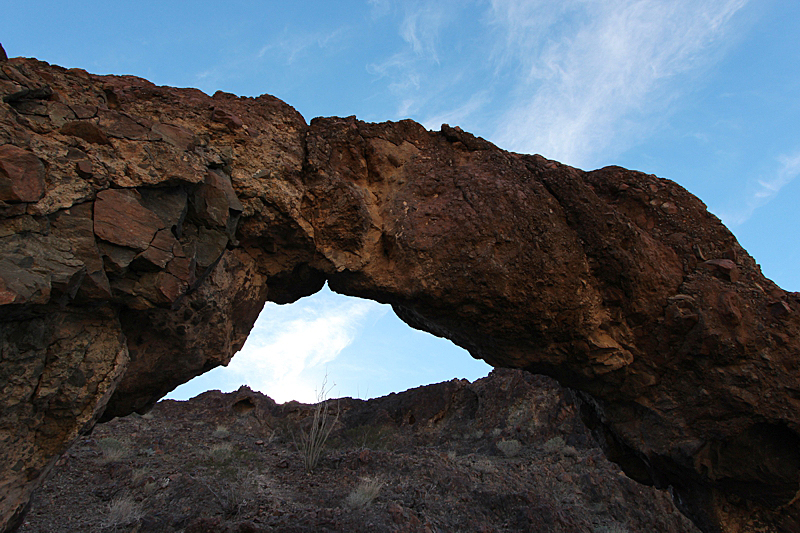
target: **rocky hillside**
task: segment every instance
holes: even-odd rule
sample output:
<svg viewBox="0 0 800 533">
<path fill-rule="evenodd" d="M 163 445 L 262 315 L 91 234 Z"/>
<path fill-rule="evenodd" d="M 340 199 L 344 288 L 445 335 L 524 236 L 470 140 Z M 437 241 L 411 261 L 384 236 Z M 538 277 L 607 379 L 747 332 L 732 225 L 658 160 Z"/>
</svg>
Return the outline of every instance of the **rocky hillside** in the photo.
<svg viewBox="0 0 800 533">
<path fill-rule="evenodd" d="M 668 494 L 633 482 L 604 457 L 580 421 L 570 395 L 549 379 L 518 371 L 494 370 L 489 377 L 473 382 L 455 380 L 367 401 L 346 398 L 327 402 L 334 427 L 316 467 L 309 474 L 294 443 L 315 407 L 294 402 L 281 405 L 246 388 L 226 395 L 213 390 L 186 402 L 162 401 L 146 416 L 132 415 L 97 426 L 92 435 L 81 438 L 59 463 L 49 480 L 35 495 L 33 506 L 20 531 L 42 533 L 86 531 L 151 532 L 437 532 L 471 532 L 678 533 L 698 531 L 675 509 Z"/>
</svg>

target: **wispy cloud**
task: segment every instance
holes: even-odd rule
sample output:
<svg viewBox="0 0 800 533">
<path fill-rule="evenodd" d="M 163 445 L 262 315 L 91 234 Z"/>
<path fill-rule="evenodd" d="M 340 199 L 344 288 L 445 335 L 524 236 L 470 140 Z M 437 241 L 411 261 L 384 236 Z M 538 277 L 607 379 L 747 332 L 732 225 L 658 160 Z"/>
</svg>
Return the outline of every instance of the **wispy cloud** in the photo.
<svg viewBox="0 0 800 533">
<path fill-rule="evenodd" d="M 389 14 L 391 10 L 391 4 L 390 0 L 368 0 L 368 4 L 371 6 L 370 15 L 373 20 L 383 17 Z"/>
<path fill-rule="evenodd" d="M 436 4 L 420 3 L 411 3 L 405 6 L 398 31 L 404 43 L 402 48 L 384 60 L 367 65 L 367 69 L 371 74 L 389 80 L 389 90 L 400 100 L 395 118 L 405 118 L 420 111 L 422 103 L 426 100 L 425 78 L 431 78 L 431 69 L 439 64 L 438 42 L 442 31 L 447 25 L 449 20 L 447 4 L 441 2 Z M 372 3 L 388 13 L 388 2 Z"/>
<path fill-rule="evenodd" d="M 749 192 L 744 205 L 736 209 L 720 210 L 720 217 L 727 226 L 735 227 L 747 221 L 757 209 L 766 205 L 778 195 L 782 189 L 800 175 L 800 149 L 791 154 L 779 156 L 776 161 L 776 170 L 771 178 L 758 180 L 748 188 Z"/>
<path fill-rule="evenodd" d="M 288 307 L 268 303 L 260 315 L 243 349 L 235 355 L 227 368 L 216 370 L 218 380 L 247 385 L 268 395 L 279 402 L 293 400 L 315 402 L 316 392 L 326 372 L 326 366 L 334 362 L 338 355 L 353 341 L 359 330 L 368 318 L 376 319 L 386 313 L 389 308 L 375 302 L 352 298 L 343 301 L 339 298 L 322 298 L 316 297 L 313 306 L 301 300 Z"/>
<path fill-rule="evenodd" d="M 658 125 L 658 121 L 669 114 L 669 105 L 686 90 L 687 82 L 716 60 L 735 34 L 732 18 L 749 0 L 492 0 L 484 2 L 439 3 L 434 8 L 422 3 L 407 4 L 396 29 L 404 44 L 392 54 L 368 67 L 372 73 L 388 80 L 388 87 L 397 99 L 397 117 L 411 116 L 436 129 L 438 120 L 455 121 L 501 146 L 515 151 L 540 153 L 576 166 L 588 166 L 619 153 Z"/>
<path fill-rule="evenodd" d="M 342 46 L 346 36 L 347 28 L 341 27 L 332 31 L 324 32 L 302 32 L 295 30 L 284 29 L 283 33 L 273 39 L 262 47 L 257 54 L 258 59 L 268 56 L 276 56 L 281 58 L 288 64 L 292 64 L 310 54 L 320 50 L 335 50 Z"/>
<path fill-rule="evenodd" d="M 482 108 L 489 102 L 489 96 L 488 91 L 481 91 L 470 96 L 467 102 L 452 109 L 447 110 L 426 118 L 421 119 L 421 123 L 427 128 L 433 130 L 438 130 L 442 124 L 457 125 L 465 123 L 469 117 Z"/>
<path fill-rule="evenodd" d="M 500 121 L 492 140 L 504 147 L 523 152 L 536 152 L 578 166 L 592 163 L 602 151 L 628 142 L 647 125 L 642 116 L 651 116 L 680 91 L 675 78 L 707 64 L 714 54 L 715 48 L 727 36 L 732 16 L 746 4 L 747 0 L 626 0 L 605 1 L 569 0 L 556 4 L 545 1 L 493 0 L 491 10 L 491 23 L 503 38 L 493 55 L 499 67 L 519 69 L 521 75 L 512 92 L 512 102 Z"/>
</svg>

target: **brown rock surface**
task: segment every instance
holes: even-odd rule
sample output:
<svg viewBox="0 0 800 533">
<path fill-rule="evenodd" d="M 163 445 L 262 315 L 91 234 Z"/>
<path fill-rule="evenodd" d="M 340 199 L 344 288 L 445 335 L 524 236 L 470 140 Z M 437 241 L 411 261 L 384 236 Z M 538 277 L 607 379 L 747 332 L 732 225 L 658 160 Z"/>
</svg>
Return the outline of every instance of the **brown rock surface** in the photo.
<svg viewBox="0 0 800 533">
<path fill-rule="evenodd" d="M 800 488 L 800 385 L 797 369 L 800 296 L 776 287 L 702 202 L 671 181 L 613 166 L 587 173 L 537 156 L 508 153 L 455 127 L 432 133 L 412 121 L 371 125 L 352 118 L 316 119 L 309 125 L 289 106 L 272 97 L 246 98 L 156 86 L 140 78 L 98 76 L 24 59 L 10 59 L 0 65 L 0 147 L 43 163 L 43 192 L 9 199 L 0 204 L 0 408 L 0 525 L 16 526 L 32 491 L 75 437 L 97 420 L 145 411 L 176 385 L 228 361 L 241 346 L 265 300 L 286 303 L 319 290 L 326 280 L 335 291 L 389 303 L 409 325 L 449 338 L 491 364 L 549 374 L 580 393 L 584 415 L 609 455 L 635 480 L 673 490 L 678 505 L 705 531 L 798 530 L 800 510 L 794 499 Z"/>
<path fill-rule="evenodd" d="M 12 145 L 7 144 L 0 147 L 0 201 L 7 202 L 36 202 L 41 198 L 44 192 L 44 167 L 40 160 L 32 153 Z"/>
</svg>

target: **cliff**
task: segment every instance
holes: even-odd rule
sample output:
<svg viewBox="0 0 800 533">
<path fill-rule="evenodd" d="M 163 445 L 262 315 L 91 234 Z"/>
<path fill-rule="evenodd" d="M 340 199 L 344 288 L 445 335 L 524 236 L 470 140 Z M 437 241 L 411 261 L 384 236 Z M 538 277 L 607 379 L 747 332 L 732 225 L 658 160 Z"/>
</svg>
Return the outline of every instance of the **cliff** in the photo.
<svg viewBox="0 0 800 533">
<path fill-rule="evenodd" d="M 702 202 L 671 181 L 616 167 L 586 172 L 538 156 L 509 153 L 454 127 L 432 132 L 411 121 L 370 125 L 352 117 L 315 119 L 309 126 L 293 108 L 272 97 L 245 98 L 158 86 L 136 77 L 99 76 L 20 58 L 0 61 L 0 347 L 0 407 L 0 521 L 8 531 L 18 525 L 30 496 L 65 449 L 98 421 L 147 410 L 173 387 L 229 360 L 243 343 L 265 301 L 288 303 L 319 290 L 327 280 L 333 291 L 389 303 L 408 325 L 448 338 L 490 364 L 548 374 L 578 392 L 584 417 L 608 454 L 633 480 L 673 490 L 677 504 L 704 532 L 737 531 L 763 525 L 778 531 L 798 531 L 800 475 L 800 383 L 797 366 L 800 295 L 783 291 L 762 275 L 757 265 Z"/>
</svg>

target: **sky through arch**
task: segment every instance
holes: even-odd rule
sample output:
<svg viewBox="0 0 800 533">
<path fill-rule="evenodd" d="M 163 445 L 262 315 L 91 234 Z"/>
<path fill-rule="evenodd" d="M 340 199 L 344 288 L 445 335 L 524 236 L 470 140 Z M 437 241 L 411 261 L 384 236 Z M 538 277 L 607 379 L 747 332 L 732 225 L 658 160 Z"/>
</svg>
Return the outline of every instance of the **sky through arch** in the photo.
<svg viewBox="0 0 800 533">
<path fill-rule="evenodd" d="M 292 400 L 314 403 L 325 377 L 332 396 L 367 399 L 405 390 L 416 386 L 459 378 L 473 380 L 486 376 L 492 367 L 482 361 L 473 359 L 468 352 L 449 341 L 409 327 L 396 316 L 389 305 L 330 292 L 327 284 L 320 292 L 291 304 L 281 305 L 267 302 L 243 348 L 226 367 L 218 367 L 175 389 L 167 398 L 184 400 L 210 389 L 219 389 L 225 392 L 236 390 L 243 384 L 264 393 L 280 403 Z"/>
</svg>

